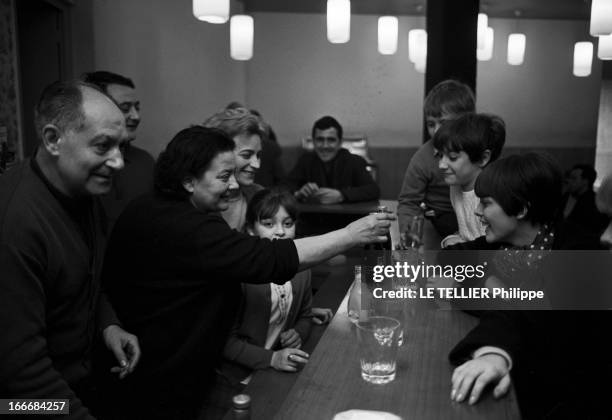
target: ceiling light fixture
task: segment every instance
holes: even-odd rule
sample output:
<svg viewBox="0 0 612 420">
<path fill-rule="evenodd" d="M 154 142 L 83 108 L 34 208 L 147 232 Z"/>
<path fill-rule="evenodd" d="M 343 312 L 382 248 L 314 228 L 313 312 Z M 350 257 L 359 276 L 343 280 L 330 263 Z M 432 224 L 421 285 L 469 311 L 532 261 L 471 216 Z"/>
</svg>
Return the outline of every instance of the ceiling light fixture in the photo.
<svg viewBox="0 0 612 420">
<path fill-rule="evenodd" d="M 590 33 L 593 36 L 603 36 L 612 34 L 612 0 L 592 0 L 591 10 Z"/>
<path fill-rule="evenodd" d="M 230 9 L 230 0 L 193 0 L 193 15 L 200 20 L 215 24 L 222 24 L 228 21 Z"/>
<path fill-rule="evenodd" d="M 345 43 L 349 41 L 350 37 L 350 30 L 351 8 L 350 0 L 327 0 L 327 37 L 330 43 Z"/>
<path fill-rule="evenodd" d="M 254 21 L 252 17 L 247 15 L 233 15 L 230 20 L 230 55 L 234 60 L 245 61 L 251 59 L 253 55 Z"/>
<path fill-rule="evenodd" d="M 575 44 L 574 51 L 573 74 L 578 77 L 585 77 L 590 75 L 591 71 L 593 55 L 593 42 L 578 42 Z"/>
<path fill-rule="evenodd" d="M 394 16 L 381 16 L 378 20 L 378 50 L 380 54 L 387 55 L 391 55 L 396 53 L 398 44 L 398 26 L 399 28 L 398 18 Z"/>
<path fill-rule="evenodd" d="M 603 36 L 598 37 L 598 48 L 597 55 L 599 59 L 604 60 L 612 60 L 612 33 L 611 35 Z"/>
</svg>

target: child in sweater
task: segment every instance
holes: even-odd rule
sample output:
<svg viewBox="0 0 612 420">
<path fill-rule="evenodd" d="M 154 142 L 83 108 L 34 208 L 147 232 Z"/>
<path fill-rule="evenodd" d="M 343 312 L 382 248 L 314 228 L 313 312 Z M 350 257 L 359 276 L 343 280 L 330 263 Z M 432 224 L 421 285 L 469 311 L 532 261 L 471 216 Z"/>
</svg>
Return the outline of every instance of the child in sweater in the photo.
<svg viewBox="0 0 612 420">
<path fill-rule="evenodd" d="M 436 133 L 433 141 L 439 168 L 446 184 L 450 185 L 450 200 L 457 217 L 458 231 L 444 238 L 441 245 L 443 248 L 454 244 L 473 240 L 485 234 L 485 227 L 475 213 L 480 201 L 474 191 L 475 180 L 485 166 L 499 157 L 505 141 L 505 125 L 502 119 L 496 116 L 484 114 L 470 113 L 444 123 Z"/>
</svg>

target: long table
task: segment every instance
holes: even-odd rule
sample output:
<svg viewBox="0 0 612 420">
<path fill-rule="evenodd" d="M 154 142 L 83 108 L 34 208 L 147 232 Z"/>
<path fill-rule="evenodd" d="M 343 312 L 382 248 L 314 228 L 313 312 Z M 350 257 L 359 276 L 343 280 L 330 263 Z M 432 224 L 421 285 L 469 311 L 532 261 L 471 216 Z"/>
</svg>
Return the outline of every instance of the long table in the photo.
<svg viewBox="0 0 612 420">
<path fill-rule="evenodd" d="M 449 351 L 477 322 L 473 317 L 458 311 L 439 310 L 432 305 L 417 304 L 407 312 L 405 329 L 405 341 L 399 351 L 396 381 L 385 385 L 373 385 L 361 380 L 357 346 L 352 324 L 347 317 L 346 297 L 300 375 L 277 372 L 271 369 L 258 372 L 245 391 L 252 399 L 252 419 L 289 419 L 293 420 L 332 419 L 336 413 L 351 409 L 362 409 L 388 411 L 407 419 L 520 419 L 518 406 L 513 392 L 497 402 L 489 393 L 475 406 L 450 401 L 450 379 L 453 369 L 447 358 Z"/>
</svg>

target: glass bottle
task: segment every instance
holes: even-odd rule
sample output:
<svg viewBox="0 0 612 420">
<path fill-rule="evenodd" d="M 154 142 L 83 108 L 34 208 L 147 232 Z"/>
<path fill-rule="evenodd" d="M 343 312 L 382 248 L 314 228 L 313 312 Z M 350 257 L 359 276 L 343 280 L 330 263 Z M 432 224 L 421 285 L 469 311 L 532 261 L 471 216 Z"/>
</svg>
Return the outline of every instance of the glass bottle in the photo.
<svg viewBox="0 0 612 420">
<path fill-rule="evenodd" d="M 354 281 L 349 292 L 349 296 L 347 306 L 348 317 L 352 322 L 357 323 L 359 319 L 361 311 L 361 266 L 356 264 L 354 274 Z"/>
</svg>

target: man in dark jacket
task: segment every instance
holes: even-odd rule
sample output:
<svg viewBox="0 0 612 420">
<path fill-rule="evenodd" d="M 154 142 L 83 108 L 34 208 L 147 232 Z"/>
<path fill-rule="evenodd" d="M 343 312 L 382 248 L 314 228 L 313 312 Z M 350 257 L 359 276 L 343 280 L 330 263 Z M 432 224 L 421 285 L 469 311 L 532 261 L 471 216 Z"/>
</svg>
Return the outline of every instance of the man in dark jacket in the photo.
<svg viewBox="0 0 612 420">
<path fill-rule="evenodd" d="M 42 143 L 33 156 L 0 177 L 0 332 L 0 398 L 47 398 L 68 400 L 66 419 L 92 419 L 88 407 L 94 394 L 91 378 L 91 358 L 93 345 L 100 331 L 107 347 L 112 351 L 120 366 L 115 368 L 123 376 L 134 368 L 140 353 L 136 337 L 122 330 L 112 308 L 100 291 L 99 274 L 105 245 L 101 209 L 96 196 L 110 191 L 113 175 L 123 167 L 121 148 L 127 140 L 124 117 L 112 100 L 93 86 L 80 82 L 56 82 L 44 90 L 36 108 L 36 127 Z"/>
<path fill-rule="evenodd" d="M 568 221 L 582 228 L 587 233 L 599 236 L 607 225 L 607 217 L 599 212 L 595 203 L 595 194 L 593 190 L 593 184 L 598 174 L 591 165 L 583 164 L 577 164 L 571 169 L 567 183 L 567 193 L 564 195 L 561 207 L 563 221 Z"/>
<path fill-rule="evenodd" d="M 124 114 L 128 136 L 128 143 L 123 152 L 125 166 L 123 170 L 114 177 L 112 188 L 110 192 L 101 197 L 101 201 L 106 213 L 109 224 L 109 232 L 118 217 L 130 201 L 141 195 L 151 192 L 153 188 L 153 175 L 154 159 L 147 151 L 134 145 L 138 127 L 141 121 L 140 112 L 140 104 L 135 85 L 132 80 L 121 75 L 106 71 L 97 71 L 84 74 L 83 80 L 96 86 L 110 97 Z"/>
<path fill-rule="evenodd" d="M 348 150 L 341 148 L 343 129 L 336 119 L 330 116 L 325 116 L 316 121 L 312 130 L 312 137 L 314 145 L 314 151 L 303 154 L 289 175 L 288 180 L 298 199 L 312 201 L 324 204 L 378 200 L 380 193 L 379 188 L 367 170 L 365 160 L 359 156 L 351 154 Z"/>
</svg>

